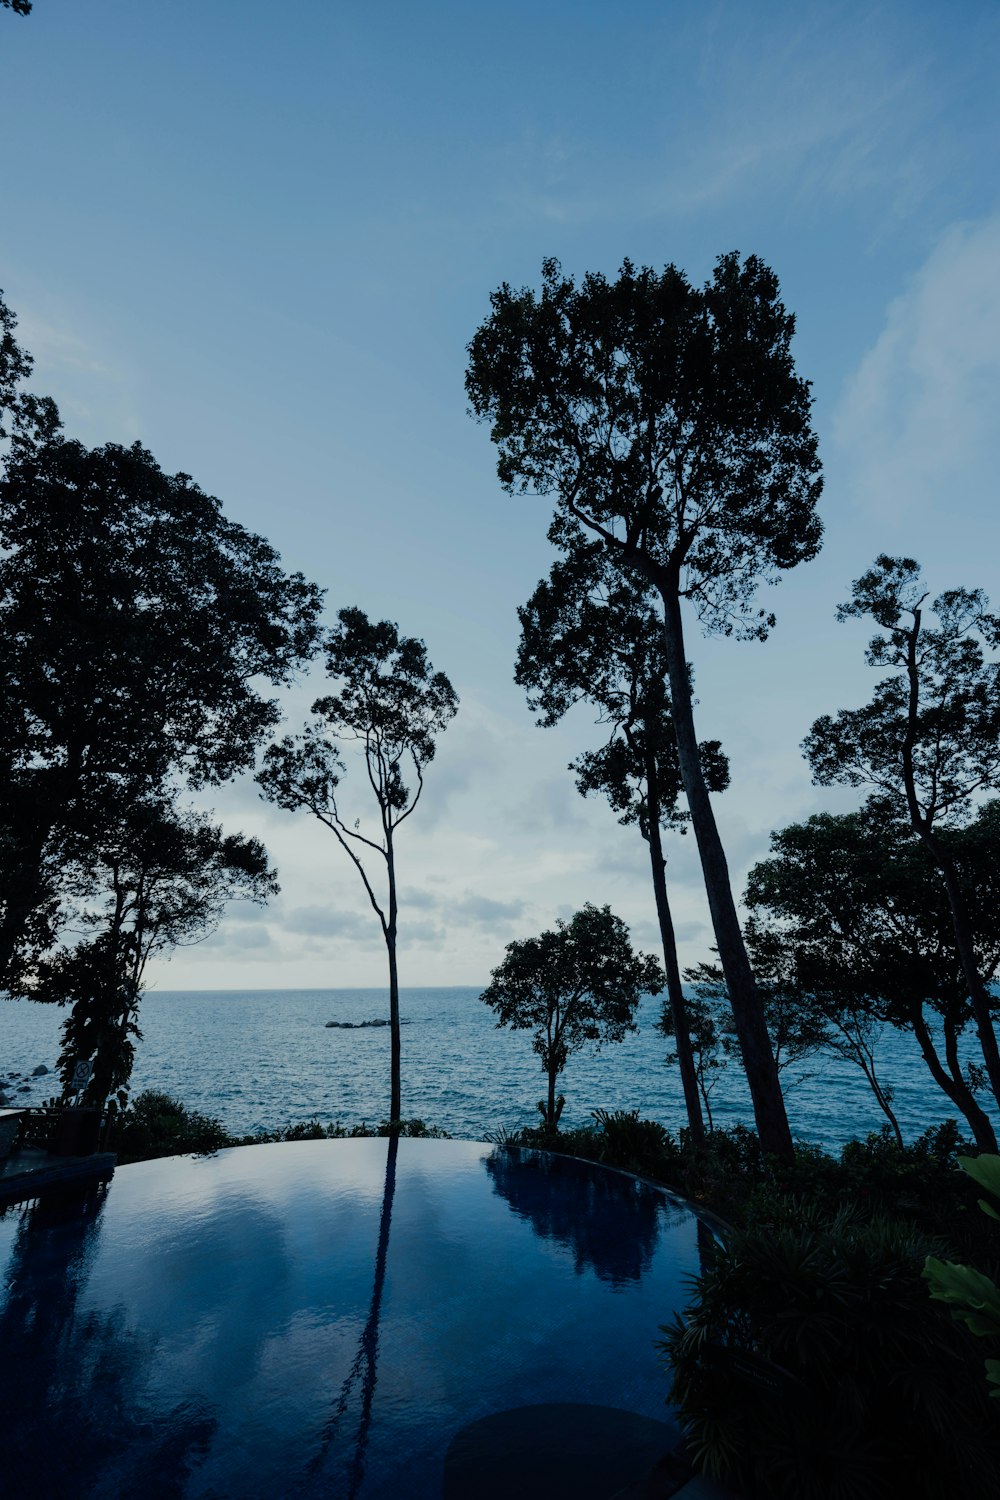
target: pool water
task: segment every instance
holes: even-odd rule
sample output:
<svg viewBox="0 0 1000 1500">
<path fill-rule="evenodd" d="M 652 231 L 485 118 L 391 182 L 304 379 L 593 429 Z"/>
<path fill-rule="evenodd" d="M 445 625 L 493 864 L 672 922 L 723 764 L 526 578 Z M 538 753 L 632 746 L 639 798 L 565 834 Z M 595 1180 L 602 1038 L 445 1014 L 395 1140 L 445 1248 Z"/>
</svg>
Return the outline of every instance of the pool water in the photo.
<svg viewBox="0 0 1000 1500">
<path fill-rule="evenodd" d="M 659 1327 L 685 1299 L 684 1277 L 696 1273 L 710 1230 L 679 1199 L 625 1174 L 560 1157 L 457 1141 L 360 1139 L 257 1146 L 120 1167 L 106 1191 L 18 1206 L 0 1216 L 2 1395 L 6 1434 L 0 1465 L 0 1491 L 8 1496 L 143 1497 L 340 1497 L 438 1499 L 448 1445 L 467 1425 L 493 1413 L 543 1403 L 595 1403 L 667 1421 L 667 1378 L 654 1345 Z"/>
</svg>

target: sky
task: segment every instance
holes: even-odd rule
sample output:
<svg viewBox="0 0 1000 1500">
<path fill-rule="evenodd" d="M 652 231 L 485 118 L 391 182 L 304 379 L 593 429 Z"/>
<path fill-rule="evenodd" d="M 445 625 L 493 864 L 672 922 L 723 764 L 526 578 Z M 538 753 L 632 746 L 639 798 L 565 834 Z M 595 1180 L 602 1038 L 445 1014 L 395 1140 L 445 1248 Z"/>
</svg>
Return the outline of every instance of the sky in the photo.
<svg viewBox="0 0 1000 1500">
<path fill-rule="evenodd" d="M 538 729 L 513 678 L 518 607 L 551 565 L 548 502 L 501 492 L 487 430 L 470 419 L 463 387 L 466 348 L 498 284 L 538 285 L 542 258 L 555 255 L 571 275 L 674 262 L 700 283 L 722 252 L 756 253 L 774 267 L 796 322 L 795 364 L 812 383 L 825 478 L 823 551 L 766 595 L 779 623 L 764 645 L 703 638 L 688 619 L 700 738 L 720 738 L 731 760 L 732 788 L 714 800 L 737 894 L 775 829 L 822 809 L 849 810 L 857 793 L 814 788 L 799 746 L 816 716 L 867 701 L 875 678 L 864 662 L 864 622 L 835 623 L 835 608 L 879 551 L 916 556 L 931 590 L 974 585 L 1000 597 L 1000 539 L 994 458 L 1000 390 L 1000 11 L 994 3 L 801 4 L 632 0 L 347 5 L 340 0 L 174 0 L 168 7 L 109 0 L 38 0 L 28 19 L 0 10 L 6 150 L 0 206 L 0 284 L 37 363 L 32 387 L 56 396 L 68 431 L 89 443 L 142 441 L 168 471 L 184 471 L 326 590 L 329 616 L 352 604 L 421 638 L 462 699 L 426 776 L 425 798 L 399 835 L 401 985 L 484 984 L 510 940 L 535 934 L 588 901 L 613 906 L 646 951 L 659 946 L 646 846 L 598 800 L 580 798 L 566 764 L 602 737 L 585 705 L 554 729 Z M 227 828 L 261 836 L 278 867 L 282 890 L 266 910 L 234 904 L 214 936 L 153 965 L 150 982 L 162 989 L 384 986 L 386 950 L 359 880 L 327 829 L 263 804 L 250 778 L 213 792 L 210 804 Z M 693 835 L 668 840 L 668 878 L 683 967 L 709 957 L 712 939 Z M 298 728 L 324 684 L 316 670 L 283 695 L 289 730 Z M 368 817 L 362 766 L 350 761 L 343 787 L 345 813 Z"/>
</svg>

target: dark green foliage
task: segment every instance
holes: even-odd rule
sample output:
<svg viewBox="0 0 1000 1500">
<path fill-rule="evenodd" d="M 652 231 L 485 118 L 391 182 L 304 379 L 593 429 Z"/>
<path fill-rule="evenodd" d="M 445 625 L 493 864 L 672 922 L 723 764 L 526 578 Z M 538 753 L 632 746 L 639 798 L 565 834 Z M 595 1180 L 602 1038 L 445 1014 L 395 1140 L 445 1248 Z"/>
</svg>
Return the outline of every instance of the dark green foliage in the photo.
<svg viewBox="0 0 1000 1500">
<path fill-rule="evenodd" d="M 930 1287 L 932 1297 L 951 1307 L 953 1316 L 978 1336 L 988 1338 L 993 1351 L 1000 1351 L 1000 1290 L 995 1281 L 969 1266 L 947 1262 L 929 1255 L 922 1272 Z M 984 1154 L 977 1158 L 959 1157 L 959 1165 L 977 1184 L 992 1194 L 994 1200 L 1000 1200 L 1000 1155 Z M 994 1399 L 1000 1399 L 1000 1358 L 993 1357 L 986 1360 L 986 1374 Z M 993 1203 L 980 1198 L 978 1206 L 991 1220 L 1000 1221 L 1000 1215 Z"/>
<path fill-rule="evenodd" d="M 79 939 L 75 944 L 65 943 L 39 959 L 26 992 L 32 999 L 71 1005 L 63 1028 L 59 1063 L 65 1089 L 77 1059 L 92 1059 L 95 1067 L 84 1100 L 114 1110 L 124 1107 L 134 1056 L 134 1043 L 141 1038 L 137 1020 L 145 968 L 152 955 L 201 940 L 215 927 L 228 901 L 237 898 L 262 904 L 278 887 L 260 841 L 226 834 L 203 814 L 180 814 L 171 799 L 138 799 L 115 824 L 75 848 L 61 875 L 65 892 L 64 911 Z"/>
<path fill-rule="evenodd" d="M 548 1076 L 548 1097 L 541 1109 L 545 1125 L 555 1132 L 561 1108 L 557 1108 L 555 1084 L 570 1055 L 589 1042 L 597 1046 L 622 1040 L 626 1033 L 636 1029 L 633 1016 L 643 994 L 659 992 L 663 986 L 662 969 L 652 956 L 634 954 L 626 925 L 606 906 L 599 908 L 588 902 L 569 922 L 561 921 L 535 938 L 512 942 L 480 998 L 497 1013 L 497 1025 L 534 1031 L 532 1045 Z"/>
<path fill-rule="evenodd" d="M 375 1126 L 364 1122 L 347 1128 L 338 1121 L 324 1123 L 315 1117 L 309 1121 L 297 1123 L 272 1132 L 257 1133 L 235 1139 L 231 1144 L 246 1145 L 325 1139 L 348 1139 L 397 1136 L 405 1138 L 436 1139 L 450 1139 L 449 1134 L 438 1127 L 429 1126 L 419 1118 L 404 1119 L 394 1122 L 384 1119 Z"/>
<path fill-rule="evenodd" d="M 636 1113 L 595 1111 L 595 1124 L 552 1133 L 541 1127 L 505 1132 L 495 1137 L 498 1143 L 546 1149 L 641 1173 L 735 1225 L 758 1223 L 785 1212 L 788 1202 L 809 1202 L 827 1216 L 850 1204 L 864 1217 L 902 1218 L 990 1273 L 1000 1270 L 1000 1257 L 958 1158 L 969 1149 L 952 1120 L 930 1129 L 901 1149 L 887 1128 L 845 1145 L 838 1159 L 807 1143 L 797 1142 L 792 1163 L 781 1162 L 762 1153 L 756 1133 L 742 1125 L 713 1130 L 703 1145 L 693 1142 L 686 1128 L 675 1136 L 657 1123 L 640 1119 Z"/>
<path fill-rule="evenodd" d="M 803 746 L 820 784 L 869 785 L 894 817 L 907 819 L 937 871 L 950 908 L 953 943 L 959 957 L 992 1094 L 1000 1106 L 1000 1050 L 992 1018 L 993 999 L 976 947 L 974 911 L 959 863 L 946 835 L 972 811 L 986 790 L 1000 790 L 1000 617 L 990 613 L 982 590 L 950 589 L 931 602 L 937 625 L 927 625 L 924 607 L 929 592 L 922 587 L 919 565 L 912 559 L 880 555 L 871 569 L 853 584 L 851 600 L 839 608 L 839 616 L 872 617 L 881 631 L 870 643 L 866 657 L 870 665 L 889 668 L 891 674 L 878 683 L 869 704 L 817 720 Z"/>
<path fill-rule="evenodd" d="M 790 352 L 794 321 L 780 301 L 777 277 L 757 257 L 721 256 L 708 283 L 697 289 L 675 265 L 658 272 L 624 263 L 616 281 L 589 273 L 578 287 L 551 258 L 543 263 L 541 294 L 504 285 L 491 296 L 492 312 L 470 342 L 466 386 L 474 414 L 490 421 L 500 481 L 509 492 L 555 495 L 556 513 L 548 535 L 559 550 L 571 555 L 588 532 L 605 543 L 613 565 L 660 603 L 678 762 L 693 825 L 759 1130 L 769 1149 L 790 1158 L 793 1142 L 740 928 L 695 731 L 681 604 L 687 598 L 706 629 L 763 640 L 775 618 L 754 603 L 758 585 L 816 554 L 823 531 L 815 511 L 821 485 L 808 382 L 797 376 Z"/>
<path fill-rule="evenodd" d="M 447 1133 L 416 1118 L 391 1123 L 385 1120 L 376 1125 L 360 1124 L 348 1128 L 337 1121 L 323 1123 L 317 1118 L 270 1131 L 237 1136 L 227 1132 L 219 1120 L 189 1109 L 180 1101 L 160 1091 L 146 1091 L 136 1097 L 118 1117 L 109 1135 L 108 1149 L 116 1151 L 121 1164 L 171 1155 L 210 1152 L 230 1147 L 312 1140 L 401 1136 L 406 1138 L 449 1139 Z"/>
<path fill-rule="evenodd" d="M 966 1118 L 982 1149 L 995 1148 L 992 1125 L 974 1098 L 975 1087 L 959 1061 L 958 1039 L 974 1019 L 966 975 L 955 941 L 951 905 L 938 868 L 907 818 L 895 817 L 883 802 L 871 799 L 858 812 L 846 815 L 820 814 L 771 835 L 772 856 L 751 869 L 745 900 L 752 914 L 746 933 L 758 974 L 770 963 L 803 1010 L 827 1025 L 826 1047 L 862 1067 L 882 1107 L 894 1124 L 888 1087 L 876 1077 L 872 1047 L 882 1023 L 913 1035 L 934 1080 Z M 980 974 L 992 980 L 1000 960 L 1000 802 L 982 805 L 973 819 L 939 832 L 960 883 Z"/>
<path fill-rule="evenodd" d="M 865 657 L 871 666 L 889 668 L 891 674 L 878 683 L 868 705 L 816 720 L 803 746 L 819 782 L 874 786 L 902 815 L 930 825 L 952 823 L 966 812 L 975 793 L 1000 783 L 1000 661 L 994 655 L 1000 644 L 1000 617 L 991 614 L 983 590 L 950 589 L 933 600 L 930 606 L 937 618 L 936 628 L 926 625 L 923 606 L 930 592 L 922 586 L 919 565 L 912 559 L 880 555 L 871 569 L 852 585 L 852 599 L 839 607 L 838 618 L 872 618 L 882 632 L 871 640 Z"/>
<path fill-rule="evenodd" d="M 642 552 L 658 564 L 688 569 L 686 587 L 704 622 L 724 632 L 766 633 L 772 617 L 750 611 L 749 602 L 760 580 L 816 554 L 822 531 L 814 509 L 821 487 L 808 383 L 796 376 L 789 351 L 794 322 L 779 300 L 777 277 L 757 257 L 720 256 L 711 279 L 699 289 L 675 265 L 658 272 L 624 262 L 616 282 L 588 273 L 578 288 L 553 258 L 543 262 L 541 295 L 504 285 L 491 296 L 492 313 L 470 342 L 466 385 L 474 413 L 490 420 L 501 482 L 513 493 L 555 494 L 561 509 L 553 528 L 557 545 L 564 527 L 575 522 L 617 539 L 612 554 Z"/>
<path fill-rule="evenodd" d="M 108 1141 L 109 1149 L 116 1151 L 120 1164 L 180 1154 L 213 1152 L 234 1143 L 218 1119 L 188 1110 L 183 1103 L 162 1092 L 147 1091 L 138 1095 L 117 1119 Z"/>
<path fill-rule="evenodd" d="M 693 1282 L 694 1300 L 665 1332 L 664 1349 L 672 1369 L 671 1400 L 679 1406 L 695 1459 L 713 1475 L 735 1481 L 746 1494 L 777 1500 L 877 1500 L 891 1493 L 936 1500 L 944 1495 L 988 1498 L 994 1494 L 1000 1424 L 989 1406 L 967 1333 L 930 1309 L 920 1267 L 933 1242 L 911 1226 L 844 1207 L 831 1214 L 789 1199 L 766 1220 L 732 1232 L 714 1248 L 709 1265 Z"/>
<path fill-rule="evenodd" d="M 607 1111 L 599 1109 L 592 1113 L 602 1136 L 602 1159 L 606 1164 L 644 1176 L 652 1175 L 662 1160 L 669 1137 L 665 1128 L 656 1122 L 639 1118 L 638 1111 Z"/>
<path fill-rule="evenodd" d="M 9 437 L 0 475 L 0 673 L 6 687 L 0 709 L 0 983 L 13 990 L 30 981 L 36 961 L 58 941 L 63 924 L 64 870 L 78 872 L 89 848 L 123 823 L 131 807 L 174 797 L 180 787 L 218 783 L 251 766 L 262 737 L 281 718 L 276 702 L 262 695 L 264 685 L 287 683 L 316 646 L 321 593 L 299 574 L 286 575 L 272 546 L 225 517 L 218 502 L 184 474 L 166 475 L 141 445 L 88 448 L 63 436 L 54 404 L 26 395 L 22 388 L 32 363 L 13 337 L 14 318 L 0 302 L 0 434 Z"/>
</svg>

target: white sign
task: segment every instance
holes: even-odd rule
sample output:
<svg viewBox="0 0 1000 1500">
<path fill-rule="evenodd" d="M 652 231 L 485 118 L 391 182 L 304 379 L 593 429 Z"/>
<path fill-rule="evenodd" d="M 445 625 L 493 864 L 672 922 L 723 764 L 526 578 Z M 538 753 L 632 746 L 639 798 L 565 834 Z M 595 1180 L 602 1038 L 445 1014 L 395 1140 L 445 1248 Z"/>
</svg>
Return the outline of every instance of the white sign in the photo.
<svg viewBox="0 0 1000 1500">
<path fill-rule="evenodd" d="M 93 1071 L 93 1063 L 88 1060 L 79 1060 L 75 1063 L 70 1086 L 72 1091 L 76 1092 L 85 1088 L 89 1082 Z"/>
</svg>

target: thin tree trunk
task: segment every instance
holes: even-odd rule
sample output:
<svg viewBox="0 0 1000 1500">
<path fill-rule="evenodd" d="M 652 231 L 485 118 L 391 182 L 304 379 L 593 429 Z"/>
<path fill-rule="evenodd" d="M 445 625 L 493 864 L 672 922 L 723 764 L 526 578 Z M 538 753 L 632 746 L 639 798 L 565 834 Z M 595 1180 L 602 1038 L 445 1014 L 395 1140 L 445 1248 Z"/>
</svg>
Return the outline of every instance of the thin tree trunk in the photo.
<svg viewBox="0 0 1000 1500">
<path fill-rule="evenodd" d="M 917 831 L 941 872 L 950 905 L 956 944 L 968 989 L 977 1033 L 994 1097 L 1000 1107 L 1000 1054 L 991 1016 L 991 999 L 978 967 L 967 909 L 954 863 L 939 841 L 929 830 L 918 827 Z"/>
<path fill-rule="evenodd" d="M 714 1121 L 711 1109 L 708 1089 L 704 1086 L 704 1077 L 703 1073 L 699 1072 L 698 1077 L 698 1085 L 708 1122 L 708 1129 L 710 1133 L 714 1131 Z"/>
<path fill-rule="evenodd" d="M 873 1048 L 864 1041 L 864 1022 L 856 1022 L 853 1032 L 838 1013 L 834 1012 L 826 1017 L 841 1035 L 842 1041 L 832 1041 L 828 1048 L 835 1055 L 852 1062 L 860 1068 L 878 1104 L 891 1126 L 898 1146 L 903 1149 L 904 1142 L 897 1118 L 891 1107 L 892 1088 L 881 1084 L 876 1074 Z"/>
<path fill-rule="evenodd" d="M 401 1037 L 396 943 L 397 931 L 397 903 L 393 846 L 390 830 L 387 836 L 387 863 L 389 898 L 389 916 L 385 931 L 385 939 L 388 952 L 390 991 L 391 1090 L 389 1124 L 398 1124 L 401 1119 Z"/>
<path fill-rule="evenodd" d="M 707 897 L 752 1101 L 761 1149 L 787 1161 L 795 1153 L 774 1056 L 735 908 L 726 860 L 699 757 L 684 644 L 680 602 L 676 587 L 657 579 L 664 606 L 664 625 L 671 694 L 671 713 L 677 739 L 680 770 L 701 859 Z"/>
<path fill-rule="evenodd" d="M 1000 1106 L 1000 1053 L 991 1018 L 991 1000 L 978 966 L 968 913 L 954 861 L 932 830 L 930 818 L 921 808 L 917 794 L 913 755 L 916 739 L 920 688 L 917 649 L 923 612 L 918 608 L 913 611 L 913 627 L 906 632 L 906 655 L 908 686 L 907 726 L 902 747 L 902 759 L 904 786 L 911 825 L 920 838 L 942 876 L 949 902 L 957 948 L 968 988 L 978 1036 L 994 1097 Z"/>
<path fill-rule="evenodd" d="M 904 1146 L 904 1141 L 898 1119 L 893 1110 L 887 1093 L 878 1080 L 873 1070 L 869 1071 L 866 1065 L 861 1064 L 878 1105 L 885 1115 L 892 1129 L 898 1147 L 902 1150 Z"/>
<path fill-rule="evenodd" d="M 995 1153 L 997 1149 L 997 1138 L 991 1123 L 977 1102 L 966 1084 L 943 1066 L 935 1048 L 921 1006 L 915 1005 L 911 1012 L 911 1023 L 923 1057 L 934 1080 L 964 1117 L 972 1130 L 977 1146 L 981 1149 Z"/>
<path fill-rule="evenodd" d="M 660 825 L 660 808 L 656 789 L 655 766 L 647 763 L 648 840 L 657 913 L 663 949 L 668 998 L 691 1138 L 696 1145 L 704 1142 L 705 1132 L 698 1086 L 697 1072 L 690 1035 L 677 955 L 675 936 L 667 891 Z M 648 763 L 654 760 L 650 753 Z"/>
<path fill-rule="evenodd" d="M 958 1105 L 972 1129 L 974 1138 L 980 1149 L 995 1154 L 998 1150 L 996 1132 L 991 1121 L 976 1099 L 963 1073 L 958 1055 L 958 1027 L 945 1018 L 943 1022 L 946 1061 L 949 1073 L 953 1080 L 960 1099 L 964 1099 L 967 1103 Z"/>
</svg>

